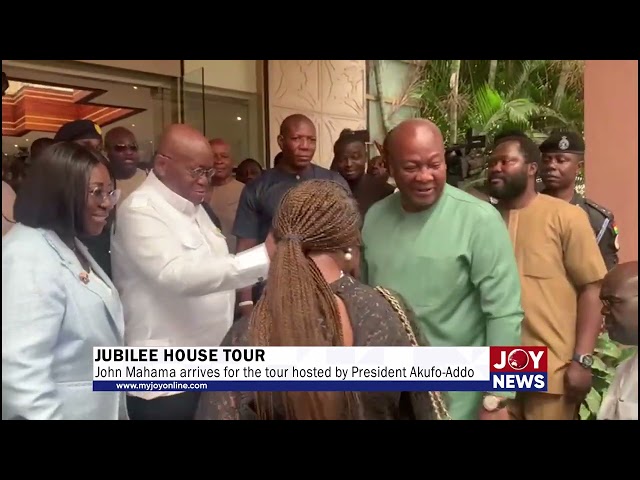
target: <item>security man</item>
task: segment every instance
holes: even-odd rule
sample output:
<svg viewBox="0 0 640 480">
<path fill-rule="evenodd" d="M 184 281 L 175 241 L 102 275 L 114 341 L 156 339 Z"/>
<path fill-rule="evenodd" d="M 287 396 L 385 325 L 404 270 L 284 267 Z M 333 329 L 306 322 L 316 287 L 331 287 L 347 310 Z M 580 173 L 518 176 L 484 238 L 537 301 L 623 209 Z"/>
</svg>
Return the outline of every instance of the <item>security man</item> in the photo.
<svg viewBox="0 0 640 480">
<path fill-rule="evenodd" d="M 584 162 L 585 143 L 582 137 L 578 133 L 567 131 L 558 131 L 553 133 L 541 144 L 540 149 L 542 154 L 541 163 L 541 177 L 545 187 L 542 193 L 565 200 L 582 208 L 587 214 L 594 232 L 606 265 L 610 271 L 618 262 L 619 235 L 612 212 L 576 192 L 575 185 L 577 175 Z"/>
</svg>

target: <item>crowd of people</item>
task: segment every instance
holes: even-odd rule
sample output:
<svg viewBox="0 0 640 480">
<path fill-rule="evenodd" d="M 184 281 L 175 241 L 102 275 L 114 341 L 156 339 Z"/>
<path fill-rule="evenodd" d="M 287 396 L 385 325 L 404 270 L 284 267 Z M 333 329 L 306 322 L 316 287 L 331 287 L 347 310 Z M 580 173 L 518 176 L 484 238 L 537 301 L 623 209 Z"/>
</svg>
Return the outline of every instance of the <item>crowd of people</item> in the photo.
<svg viewBox="0 0 640 480">
<path fill-rule="evenodd" d="M 254 419 L 576 420 L 579 405 L 591 387 L 594 349 L 604 323 L 614 341 L 637 347 L 637 261 L 617 265 L 618 232 L 612 221 L 596 232 L 587 209 L 596 205 L 566 190 L 567 180 L 582 160 L 585 145 L 575 132 L 558 132 L 539 147 L 521 131 L 497 136 L 489 156 L 488 201 L 447 184 L 444 142 L 438 127 L 426 120 L 408 120 L 395 127 L 384 140 L 381 156 L 370 159 L 364 140 L 347 129 L 336 142 L 330 170 L 313 163 L 316 150 L 316 126 L 304 115 L 294 114 L 282 121 L 274 167 L 265 170 L 250 158 L 235 168 L 230 145 L 223 139 L 208 139 L 187 124 L 170 125 L 163 133 L 149 171 L 139 168 L 135 135 L 126 129 L 113 128 L 103 136 L 100 127 L 86 120 L 65 124 L 47 146 L 35 156 L 16 197 L 3 181 L 3 340 L 2 419 L 120 419 L 147 420 Z M 546 393 L 454 392 L 93 392 L 92 348 L 96 346 L 412 346 L 516 346 L 548 346 L 549 388 Z M 599 419 L 637 419 L 637 353 L 621 366 L 602 407 Z M 610 235 L 616 250 L 610 259 L 600 248 Z M 541 194 L 535 187 L 540 175 L 547 189 Z"/>
</svg>

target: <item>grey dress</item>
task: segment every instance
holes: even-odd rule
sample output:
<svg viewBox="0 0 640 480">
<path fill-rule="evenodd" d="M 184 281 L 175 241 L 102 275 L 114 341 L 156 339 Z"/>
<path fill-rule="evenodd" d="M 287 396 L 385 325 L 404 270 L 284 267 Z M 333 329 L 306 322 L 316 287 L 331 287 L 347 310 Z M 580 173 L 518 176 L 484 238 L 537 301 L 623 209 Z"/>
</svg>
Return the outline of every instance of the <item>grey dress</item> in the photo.
<svg viewBox="0 0 640 480">
<path fill-rule="evenodd" d="M 344 276 L 330 286 L 343 301 L 349 314 L 352 325 L 355 346 L 411 346 L 410 341 L 397 314 L 386 299 L 374 289 L 348 276 Z M 420 420 L 435 419 L 428 392 L 362 392 L 358 394 L 359 404 L 359 420 Z M 198 410 L 196 416 L 196 420 L 249 420 L 256 419 L 253 392 L 207 392 L 202 394 Z M 234 324 L 223 341 L 222 346 L 248 346 L 248 320 L 244 319 Z M 277 409 L 274 420 L 283 418 L 283 409 Z"/>
</svg>

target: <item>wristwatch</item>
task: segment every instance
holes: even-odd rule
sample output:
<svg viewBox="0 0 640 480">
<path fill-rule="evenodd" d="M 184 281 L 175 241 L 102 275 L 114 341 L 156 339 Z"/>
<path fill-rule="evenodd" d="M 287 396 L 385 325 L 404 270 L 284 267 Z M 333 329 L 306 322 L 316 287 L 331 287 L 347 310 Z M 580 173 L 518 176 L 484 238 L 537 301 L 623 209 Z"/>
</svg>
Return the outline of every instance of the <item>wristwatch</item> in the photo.
<svg viewBox="0 0 640 480">
<path fill-rule="evenodd" d="M 590 369 L 592 367 L 593 363 L 593 356 L 589 354 L 580 355 L 575 353 L 572 359 L 572 360 L 576 362 L 584 368 L 586 369 Z"/>
<path fill-rule="evenodd" d="M 485 395 L 483 399 L 483 408 L 489 412 L 493 412 L 501 409 L 507 406 L 507 399 L 495 396 L 496 395 Z"/>
</svg>

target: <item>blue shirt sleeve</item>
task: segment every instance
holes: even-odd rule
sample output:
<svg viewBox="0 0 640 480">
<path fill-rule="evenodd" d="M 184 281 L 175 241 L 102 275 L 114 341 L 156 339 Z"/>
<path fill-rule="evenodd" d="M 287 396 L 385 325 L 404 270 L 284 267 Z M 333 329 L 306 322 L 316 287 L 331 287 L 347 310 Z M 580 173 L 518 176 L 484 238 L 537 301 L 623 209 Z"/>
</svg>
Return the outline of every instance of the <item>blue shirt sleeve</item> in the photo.
<svg viewBox="0 0 640 480">
<path fill-rule="evenodd" d="M 339 183 L 343 186 L 348 189 L 349 192 L 351 192 L 351 189 L 349 185 L 342 175 L 336 172 L 332 171 L 331 172 L 332 175 L 330 179 Z"/>
<path fill-rule="evenodd" d="M 232 232 L 235 237 L 239 239 L 252 239 L 257 240 L 259 237 L 259 217 L 258 206 L 257 189 L 255 188 L 256 182 L 254 181 L 243 189 L 239 202 Z"/>
</svg>

